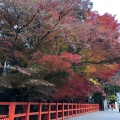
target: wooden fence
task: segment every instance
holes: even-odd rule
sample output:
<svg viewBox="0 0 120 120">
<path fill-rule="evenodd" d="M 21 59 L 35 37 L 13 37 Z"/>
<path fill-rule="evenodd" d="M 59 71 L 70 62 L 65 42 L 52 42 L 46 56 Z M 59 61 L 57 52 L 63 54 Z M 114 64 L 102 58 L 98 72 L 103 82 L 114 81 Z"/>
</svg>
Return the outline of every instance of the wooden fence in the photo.
<svg viewBox="0 0 120 120">
<path fill-rule="evenodd" d="M 70 103 L 48 103 L 30 102 L 0 102 L 0 120 L 64 120 L 65 118 L 69 118 L 75 116 L 88 113 L 90 112 L 94 112 L 99 110 L 99 105 L 97 104 L 88 104 Z"/>
</svg>

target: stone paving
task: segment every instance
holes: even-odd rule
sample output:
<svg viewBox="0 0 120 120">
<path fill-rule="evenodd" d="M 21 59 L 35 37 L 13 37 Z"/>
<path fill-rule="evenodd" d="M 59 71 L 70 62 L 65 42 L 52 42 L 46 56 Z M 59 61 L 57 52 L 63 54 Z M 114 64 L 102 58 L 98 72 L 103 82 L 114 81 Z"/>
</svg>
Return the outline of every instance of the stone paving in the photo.
<svg viewBox="0 0 120 120">
<path fill-rule="evenodd" d="M 92 113 L 90 113 L 86 114 L 71 118 L 67 119 L 64 120 L 120 120 L 120 114 L 118 110 L 119 109 L 115 109 L 112 111 L 113 110 L 104 111 L 100 111 Z"/>
</svg>

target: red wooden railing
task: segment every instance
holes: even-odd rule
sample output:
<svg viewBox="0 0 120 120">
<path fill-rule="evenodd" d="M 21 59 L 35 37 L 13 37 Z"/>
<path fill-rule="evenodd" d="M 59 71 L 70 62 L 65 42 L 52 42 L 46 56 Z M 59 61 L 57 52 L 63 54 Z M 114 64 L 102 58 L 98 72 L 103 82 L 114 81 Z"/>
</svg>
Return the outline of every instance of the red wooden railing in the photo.
<svg viewBox="0 0 120 120">
<path fill-rule="evenodd" d="M 4 112 L 4 114 L 0 112 L 0 120 L 65 120 L 63 119 L 68 118 L 79 115 L 91 112 L 94 112 L 99 110 L 99 105 L 97 104 L 88 104 L 70 103 L 48 103 L 30 102 L 0 102 L 0 110 L 3 110 L 7 112 Z"/>
</svg>

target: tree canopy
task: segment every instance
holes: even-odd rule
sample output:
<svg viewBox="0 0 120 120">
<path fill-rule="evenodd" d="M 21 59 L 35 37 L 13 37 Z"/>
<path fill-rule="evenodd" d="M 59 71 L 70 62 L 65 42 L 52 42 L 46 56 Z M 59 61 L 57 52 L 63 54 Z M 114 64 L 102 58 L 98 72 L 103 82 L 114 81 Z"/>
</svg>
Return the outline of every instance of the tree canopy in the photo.
<svg viewBox="0 0 120 120">
<path fill-rule="evenodd" d="M 0 0 L 0 50 L 1 54 L 0 55 L 0 92 L 8 95 L 12 95 L 9 93 L 14 93 L 13 96 L 22 96 L 20 101 L 36 99 L 42 99 L 46 100 L 50 99 L 57 100 L 68 99 L 84 101 L 89 95 L 99 91 L 100 93 L 101 89 L 99 79 L 100 78 L 105 80 L 104 84 L 113 84 L 109 78 L 115 74 L 119 70 L 120 66 L 120 51 L 119 28 L 120 24 L 115 20 L 115 16 L 107 13 L 103 15 L 99 15 L 97 12 L 91 11 L 92 5 L 90 0 L 81 1 L 83 0 L 35 0 L 31 1 L 27 0 Z M 99 84 L 93 84 L 95 83 L 89 79 L 93 79 Z"/>
</svg>

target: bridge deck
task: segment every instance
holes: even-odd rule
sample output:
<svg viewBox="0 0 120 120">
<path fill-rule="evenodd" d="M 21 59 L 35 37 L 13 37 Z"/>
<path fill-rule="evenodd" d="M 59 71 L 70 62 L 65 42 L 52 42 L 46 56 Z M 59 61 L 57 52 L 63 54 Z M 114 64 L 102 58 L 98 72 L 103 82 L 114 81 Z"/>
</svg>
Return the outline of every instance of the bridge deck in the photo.
<svg viewBox="0 0 120 120">
<path fill-rule="evenodd" d="M 120 120 L 120 114 L 118 110 L 119 109 L 114 109 L 113 111 L 111 110 L 106 111 L 102 111 L 91 113 L 86 114 L 71 118 L 67 119 L 64 120 Z"/>
</svg>

